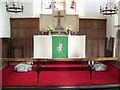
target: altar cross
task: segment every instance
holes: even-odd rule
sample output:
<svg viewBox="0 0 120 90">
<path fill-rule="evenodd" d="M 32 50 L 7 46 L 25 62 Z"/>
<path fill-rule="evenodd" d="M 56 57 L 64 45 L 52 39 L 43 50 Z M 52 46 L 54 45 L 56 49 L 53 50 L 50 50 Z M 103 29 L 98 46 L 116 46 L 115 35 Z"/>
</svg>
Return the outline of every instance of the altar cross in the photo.
<svg viewBox="0 0 120 90">
<path fill-rule="evenodd" d="M 65 17 L 62 15 L 60 15 L 60 11 L 58 11 L 58 15 L 53 16 L 58 18 L 58 24 L 56 28 L 54 29 L 57 30 L 64 30 L 62 26 L 61 25 L 60 18 Z"/>
</svg>

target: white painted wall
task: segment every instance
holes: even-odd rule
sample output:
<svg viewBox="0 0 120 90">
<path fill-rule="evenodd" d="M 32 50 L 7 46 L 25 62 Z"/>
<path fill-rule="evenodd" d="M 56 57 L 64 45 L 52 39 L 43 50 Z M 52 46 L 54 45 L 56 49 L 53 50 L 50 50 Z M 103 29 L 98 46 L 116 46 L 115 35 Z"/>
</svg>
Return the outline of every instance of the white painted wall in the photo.
<svg viewBox="0 0 120 90">
<path fill-rule="evenodd" d="M 5 3 L 1 1 L 0 2 L 0 38 L 9 38 L 10 36 L 10 17 L 8 13 L 6 12 Z"/>
<path fill-rule="evenodd" d="M 35 13 L 33 12 L 33 0 L 22 0 L 23 1 L 24 10 L 23 13 L 18 13 L 18 14 L 10 13 L 10 16 L 11 18 L 32 18 L 34 14 L 33 13 Z M 15 0 L 14 0 L 15 1 Z M 20 1 L 21 1 L 21 0 Z M 37 9 L 37 8 L 36 8 Z"/>
<path fill-rule="evenodd" d="M 9 13 L 11 19 L 12 18 L 29 18 L 33 17 L 33 0 L 0 0 L 0 1 L 4 3 L 4 6 L 3 3 L 1 7 L 4 8 L 5 8 L 5 3 L 6 1 L 9 2 L 13 2 L 11 1 L 18 2 L 23 2 L 24 9 L 23 13 L 16 13 L 18 14 L 13 13 Z M 36 9 L 37 9 L 37 8 L 36 7 Z M 6 10 L 5 9 L 5 11 L 6 11 Z"/>
<path fill-rule="evenodd" d="M 114 50 L 113 56 L 115 56 L 115 52 L 116 42 L 116 34 L 118 30 L 119 29 L 114 27 L 116 24 L 117 26 L 119 21 L 120 23 L 120 20 L 118 18 L 118 14 L 111 16 L 107 16 L 107 28 L 106 35 L 109 39 L 110 36 L 115 38 L 114 49 Z M 120 3 L 120 0 L 117 0 L 115 1 L 118 7 L 119 6 L 120 8 L 120 4 L 118 6 L 118 1 Z M 119 10 L 120 10 L 120 9 L 119 8 Z M 119 13 L 120 13 L 120 12 L 119 11 Z"/>
<path fill-rule="evenodd" d="M 33 17 L 39 17 L 41 12 L 41 0 L 34 0 L 33 3 Z"/>
<path fill-rule="evenodd" d="M 84 5 L 85 11 L 84 17 L 89 18 L 95 18 L 102 19 L 106 19 L 106 16 L 101 15 L 100 12 L 100 6 L 104 3 L 106 3 L 105 0 L 84 0 L 84 3 L 85 7 Z"/>
<path fill-rule="evenodd" d="M 120 2 L 119 0 L 118 7 L 119 5 L 118 10 L 118 23 L 120 26 Z"/>
<path fill-rule="evenodd" d="M 113 36 L 114 38 L 116 36 L 117 28 L 114 28 L 115 25 L 118 25 L 118 14 L 111 16 L 107 16 L 107 32 L 106 33 L 107 37 Z M 116 3 L 118 7 L 118 2 L 120 2 L 120 0 L 116 0 Z M 120 5 L 119 4 L 119 6 L 120 6 Z M 119 13 L 120 13 L 120 12 L 119 11 Z"/>
<path fill-rule="evenodd" d="M 113 16 L 108 16 L 107 19 L 107 31 L 106 36 L 109 37 L 111 36 L 114 37 L 116 36 L 117 28 L 113 27 L 116 25 L 118 25 L 118 21 L 117 23 L 115 19 L 119 17 L 118 16 L 117 14 Z"/>
<path fill-rule="evenodd" d="M 78 15 L 79 13 L 80 18 L 100 18 L 98 19 L 102 18 L 101 19 L 107 18 L 106 17 L 102 15 L 101 16 L 99 12 L 100 4 L 101 6 L 104 1 L 106 4 L 105 0 L 76 0 L 77 2 L 77 6 L 78 6 L 76 10 L 77 12 Z M 20 18 L 35 17 L 39 17 L 39 16 L 41 12 L 41 0 L 22 0 L 24 3 L 24 10 L 23 14 L 11 14 L 11 17 L 14 18 Z"/>
</svg>

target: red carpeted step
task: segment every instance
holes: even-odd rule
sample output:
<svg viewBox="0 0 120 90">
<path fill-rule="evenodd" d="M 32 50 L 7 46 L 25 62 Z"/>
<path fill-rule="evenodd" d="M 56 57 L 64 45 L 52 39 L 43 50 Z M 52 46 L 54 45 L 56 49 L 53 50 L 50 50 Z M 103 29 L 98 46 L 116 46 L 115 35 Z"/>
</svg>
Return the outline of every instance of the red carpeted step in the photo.
<svg viewBox="0 0 120 90">
<path fill-rule="evenodd" d="M 10 65 L 12 66 L 8 66 L 1 70 L 0 73 L 2 73 L 2 86 L 7 87 L 5 86 L 10 87 L 21 87 L 28 86 L 32 87 L 43 86 L 82 86 L 101 85 L 116 84 L 120 84 L 119 79 L 120 79 L 118 75 L 119 75 L 120 69 L 118 69 L 118 68 L 111 65 L 107 65 L 108 67 L 108 69 L 106 71 L 100 72 L 93 71 L 92 78 L 92 82 L 90 82 L 90 75 L 88 71 L 87 70 L 85 71 L 70 71 L 72 70 L 63 71 L 57 70 L 59 71 L 42 71 L 40 74 L 40 81 L 41 82 L 37 83 L 37 73 L 34 71 L 29 72 L 25 73 L 20 73 L 19 71 L 19 73 L 14 71 L 14 66 Z M 77 67 L 77 65 L 74 66 L 73 64 L 72 68 L 79 68 L 79 63 Z M 69 65 L 64 65 L 64 67 L 69 67 Z M 50 66 L 48 67 L 52 67 L 54 66 Z M 55 65 L 54 65 L 55 67 L 57 66 Z M 61 65 L 60 67 L 62 67 Z"/>
<path fill-rule="evenodd" d="M 18 72 L 14 71 L 14 65 L 12 65 L 5 67 L 2 71 L 2 86 L 8 86 L 6 87 L 15 86 L 37 86 L 37 82 L 36 84 L 37 79 L 36 76 L 37 78 L 36 72 L 33 71 L 29 72 Z"/>
<path fill-rule="evenodd" d="M 89 72 L 87 71 L 51 71 L 53 72 L 49 71 L 43 71 L 45 72 L 41 72 L 40 76 L 41 78 L 40 79 L 41 83 L 39 83 L 39 86 L 90 86 L 91 84 L 89 77 Z"/>
</svg>

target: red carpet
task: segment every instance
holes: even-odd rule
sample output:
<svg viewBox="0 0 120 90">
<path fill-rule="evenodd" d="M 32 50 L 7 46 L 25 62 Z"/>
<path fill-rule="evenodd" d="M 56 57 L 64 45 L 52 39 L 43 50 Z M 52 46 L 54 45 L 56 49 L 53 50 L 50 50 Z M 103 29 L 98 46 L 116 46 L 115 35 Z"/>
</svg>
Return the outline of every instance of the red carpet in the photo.
<svg viewBox="0 0 120 90">
<path fill-rule="evenodd" d="M 35 71 L 24 73 L 18 72 L 14 72 L 13 70 L 14 66 L 11 65 L 6 67 L 1 71 L 0 72 L 2 72 L 2 86 L 8 87 L 11 86 L 11 87 L 18 86 L 18 87 L 21 86 L 32 86 L 30 87 L 35 86 L 84 86 L 88 85 L 86 86 L 93 85 L 101 85 L 116 84 L 120 84 L 119 80 L 120 78 L 118 78 L 118 74 L 120 73 L 120 69 L 117 68 L 111 65 L 106 65 L 108 66 L 108 70 L 103 72 L 99 72 L 93 71 L 92 78 L 92 82 L 90 82 L 90 75 L 88 70 L 83 71 L 79 70 L 71 70 L 73 71 L 67 70 L 51 71 L 47 70 L 49 71 L 42 71 L 40 74 L 40 81 L 41 82 L 37 83 L 37 75 Z M 68 67 L 79 67 L 78 64 L 71 66 L 71 65 L 66 66 L 68 65 L 62 65 L 67 68 Z M 62 67 L 61 65 L 54 65 L 52 66 L 52 64 L 50 65 L 48 65 L 48 67 L 52 67 L 54 66 L 59 67 L 59 66 Z"/>
</svg>

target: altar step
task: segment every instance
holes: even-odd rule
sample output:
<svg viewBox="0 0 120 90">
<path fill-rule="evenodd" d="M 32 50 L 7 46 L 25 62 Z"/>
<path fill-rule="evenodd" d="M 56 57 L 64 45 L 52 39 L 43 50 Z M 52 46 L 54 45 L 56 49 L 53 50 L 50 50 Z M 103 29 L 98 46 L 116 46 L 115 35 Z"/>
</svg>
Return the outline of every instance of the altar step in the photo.
<svg viewBox="0 0 120 90">
<path fill-rule="evenodd" d="M 48 64 L 40 66 L 42 67 L 42 70 L 58 70 L 56 71 L 61 70 L 89 70 L 89 65 L 85 64 Z M 33 67 L 36 67 L 36 65 L 33 65 Z"/>
<path fill-rule="evenodd" d="M 110 85 L 99 85 L 93 86 L 95 85 L 91 86 L 66 86 L 62 87 L 64 86 L 54 87 L 3 87 L 2 90 L 25 90 L 23 89 L 28 90 L 119 90 L 120 88 L 120 84 L 112 84 Z"/>
<path fill-rule="evenodd" d="M 107 63 L 108 68 L 107 70 L 103 72 L 99 72 L 93 71 L 92 77 L 92 81 L 91 83 L 89 78 L 90 76 L 88 71 L 79 71 L 81 70 L 75 71 L 68 70 L 64 71 L 44 71 L 40 72 L 40 81 L 38 84 L 37 79 L 37 75 L 35 71 L 27 72 L 15 72 L 14 69 L 14 65 L 10 65 L 6 67 L 1 70 L 2 74 L 2 85 L 4 88 L 4 89 L 1 90 L 23 90 L 24 87 L 27 87 L 24 89 L 31 90 L 49 90 L 47 89 L 56 90 L 62 90 L 66 89 L 69 90 L 69 89 L 65 88 L 70 86 L 70 89 L 71 90 L 76 90 L 82 89 L 87 90 L 91 89 L 92 90 L 111 90 L 119 90 L 118 87 L 119 84 L 120 86 L 119 73 L 120 72 L 119 68 L 116 67 L 112 65 L 108 64 Z M 103 87 L 100 85 L 116 85 L 114 84 L 118 84 L 118 85 L 112 87 L 111 86 Z M 98 87 L 96 87 L 94 86 L 98 85 Z M 76 64 L 76 66 L 78 65 L 80 64 Z M 44 88 L 39 88 L 42 87 Z M 73 65 L 72 67 L 74 67 Z M 93 87 L 91 87 L 92 85 Z M 6 88 L 4 87 L 8 87 Z M 23 89 L 20 89 L 21 88 Z"/>
</svg>

